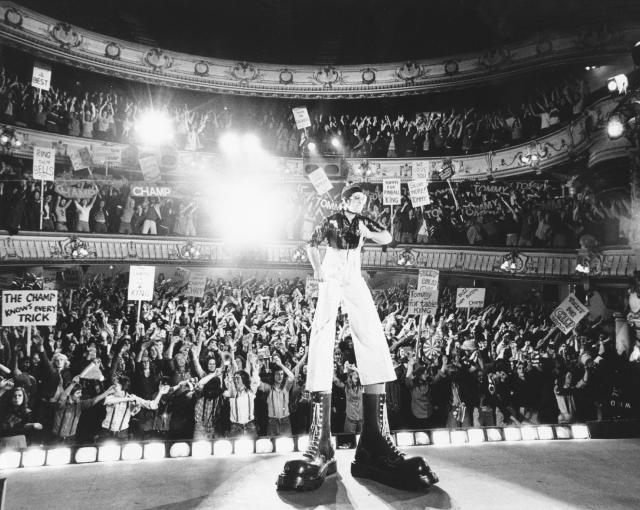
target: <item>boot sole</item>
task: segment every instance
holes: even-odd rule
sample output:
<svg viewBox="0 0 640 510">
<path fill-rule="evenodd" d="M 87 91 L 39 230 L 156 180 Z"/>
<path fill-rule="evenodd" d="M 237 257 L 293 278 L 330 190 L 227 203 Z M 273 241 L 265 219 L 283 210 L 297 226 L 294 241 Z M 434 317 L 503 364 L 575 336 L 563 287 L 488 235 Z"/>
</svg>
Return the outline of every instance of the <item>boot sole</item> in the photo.
<svg viewBox="0 0 640 510">
<path fill-rule="evenodd" d="M 278 491 L 298 491 L 302 492 L 315 490 L 321 486 L 326 478 L 337 473 L 337 465 L 335 459 L 328 463 L 325 472 L 314 478 L 308 479 L 297 476 L 291 477 L 284 474 L 279 475 L 276 485 Z"/>
<path fill-rule="evenodd" d="M 429 488 L 432 484 L 427 476 L 421 477 L 414 479 L 398 478 L 391 476 L 389 472 L 379 470 L 372 466 L 359 464 L 354 461 L 351 465 L 351 473 L 354 478 L 366 478 L 391 487 L 402 490 L 416 490 Z"/>
</svg>

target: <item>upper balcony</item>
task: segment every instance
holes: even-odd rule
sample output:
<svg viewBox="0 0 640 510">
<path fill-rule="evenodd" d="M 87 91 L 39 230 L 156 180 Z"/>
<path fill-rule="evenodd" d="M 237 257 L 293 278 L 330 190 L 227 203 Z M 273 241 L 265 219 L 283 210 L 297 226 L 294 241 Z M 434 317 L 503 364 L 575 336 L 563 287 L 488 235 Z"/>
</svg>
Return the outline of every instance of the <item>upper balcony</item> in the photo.
<svg viewBox="0 0 640 510">
<path fill-rule="evenodd" d="M 57 61 L 96 72 L 166 86 L 233 94 L 304 98 L 356 98 L 409 95 L 472 86 L 517 74 L 576 63 L 592 65 L 594 61 L 627 55 L 631 45 L 640 39 L 640 30 L 637 26 L 614 23 L 606 27 L 585 29 L 572 32 L 550 33 L 516 44 L 494 48 L 482 52 L 443 56 L 433 59 L 423 59 L 386 63 L 373 62 L 366 64 L 338 66 L 282 65 L 215 59 L 146 46 L 102 35 L 32 11 L 12 2 L 1 2 L 0 15 L 4 21 L 0 26 L 0 38 L 8 44 L 27 50 L 43 58 Z"/>
</svg>

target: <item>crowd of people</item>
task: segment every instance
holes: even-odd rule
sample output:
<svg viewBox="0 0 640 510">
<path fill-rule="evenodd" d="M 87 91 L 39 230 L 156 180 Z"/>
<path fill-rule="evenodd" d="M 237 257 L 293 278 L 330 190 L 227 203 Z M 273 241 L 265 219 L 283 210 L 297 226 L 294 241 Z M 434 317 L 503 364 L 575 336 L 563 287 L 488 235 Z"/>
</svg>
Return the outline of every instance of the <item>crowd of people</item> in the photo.
<svg viewBox="0 0 640 510">
<path fill-rule="evenodd" d="M 0 328 L 0 434 L 5 445 L 25 437 L 32 443 L 85 443 L 107 438 L 138 438 L 201 439 L 227 437 L 302 434 L 308 432 L 310 402 L 305 386 L 307 353 L 316 300 L 303 279 L 268 279 L 241 277 L 208 280 L 203 298 L 185 298 L 185 286 L 158 274 L 153 301 L 143 303 L 140 317 L 135 304 L 127 301 L 126 277 L 87 276 L 82 288 L 59 290 L 57 326 L 32 328 L 30 336 L 25 328 Z M 442 286 L 436 316 L 418 317 L 408 315 L 408 285 L 398 285 L 373 291 L 398 378 L 386 385 L 390 427 L 400 429 L 562 423 L 638 415 L 640 372 L 640 339 L 618 346 L 612 321 L 603 315 L 586 317 L 571 334 L 562 334 L 548 318 L 553 306 L 534 293 L 519 303 L 507 302 L 498 289 L 488 289 L 484 307 L 470 311 L 455 308 L 455 288 Z M 332 425 L 334 432 L 359 432 L 362 424 L 361 398 L 362 390 L 347 315 L 338 314 L 334 362 Z"/>
<path fill-rule="evenodd" d="M 31 87 L 30 75 L 19 75 L 10 69 L 0 68 L 0 120 L 9 124 L 102 141 L 137 143 L 136 126 L 141 117 L 152 108 L 165 114 L 173 123 L 176 147 L 191 151 L 204 150 L 216 152 L 220 136 L 231 130 L 255 130 L 262 140 L 262 145 L 275 155 L 295 157 L 302 155 L 312 140 L 324 154 L 337 153 L 352 157 L 408 157 L 458 155 L 495 150 L 526 141 L 557 129 L 583 111 L 589 91 L 585 81 L 572 77 L 529 92 L 519 101 L 499 107 L 471 104 L 428 110 L 418 105 L 393 113 L 380 107 L 362 111 L 362 107 L 345 105 L 309 107 L 311 126 L 302 130 L 297 129 L 291 109 L 292 105 L 265 100 L 261 103 L 231 107 L 217 97 L 196 99 L 186 103 L 174 95 L 153 106 L 146 95 L 135 96 L 131 86 L 90 90 L 78 83 L 65 89 L 64 85 L 43 90 Z"/>
</svg>

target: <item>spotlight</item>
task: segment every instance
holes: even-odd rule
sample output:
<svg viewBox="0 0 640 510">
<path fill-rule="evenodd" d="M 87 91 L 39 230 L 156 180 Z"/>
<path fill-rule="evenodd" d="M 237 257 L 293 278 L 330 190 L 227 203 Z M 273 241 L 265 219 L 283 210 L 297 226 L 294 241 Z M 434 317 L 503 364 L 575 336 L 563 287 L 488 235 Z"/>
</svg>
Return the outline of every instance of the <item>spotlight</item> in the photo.
<svg viewBox="0 0 640 510">
<path fill-rule="evenodd" d="M 553 428 L 550 426 L 545 426 L 538 426 L 537 428 L 538 436 L 540 440 L 553 440 L 554 438 Z"/>
<path fill-rule="evenodd" d="M 340 140 L 336 137 L 334 137 L 331 139 L 331 143 L 333 147 L 337 149 L 341 148 L 341 144 Z"/>
<path fill-rule="evenodd" d="M 142 114 L 136 125 L 136 132 L 141 142 L 146 145 L 160 145 L 169 142 L 173 137 L 173 128 L 172 121 L 166 113 L 153 110 L 149 110 Z"/>
<path fill-rule="evenodd" d="M 242 144 L 244 149 L 250 152 L 255 152 L 259 151 L 261 147 L 261 143 L 259 137 L 252 133 L 245 133 L 242 138 Z"/>
<path fill-rule="evenodd" d="M 625 130 L 625 126 L 621 116 L 615 115 L 610 117 L 607 123 L 607 134 L 610 139 L 618 139 L 624 134 Z"/>
<path fill-rule="evenodd" d="M 138 460 L 142 459 L 143 453 L 143 449 L 141 444 L 137 443 L 129 443 L 122 446 L 122 460 L 130 461 L 134 460 Z"/>
<path fill-rule="evenodd" d="M 28 449 L 23 452 L 22 461 L 22 465 L 25 467 L 38 467 L 43 466 L 45 462 L 46 452 L 44 449 L 35 447 Z"/>
<path fill-rule="evenodd" d="M 401 447 L 412 446 L 414 445 L 414 434 L 411 432 L 398 432 L 396 435 L 396 440 L 397 446 Z"/>
<path fill-rule="evenodd" d="M 572 434 L 574 439 L 589 439 L 590 436 L 589 433 L 588 427 L 585 425 L 578 424 L 576 425 L 571 425 Z"/>
<path fill-rule="evenodd" d="M 474 444 L 483 443 L 485 440 L 484 430 L 480 428 L 473 428 L 467 430 L 468 436 L 468 442 Z"/>
<path fill-rule="evenodd" d="M 435 446 L 445 445 L 449 445 L 451 441 L 450 438 L 449 430 L 436 430 L 432 432 L 432 439 Z"/>
<path fill-rule="evenodd" d="M 308 150 L 312 153 L 316 153 L 317 151 L 317 146 L 315 142 L 309 142 L 307 145 Z"/>
<path fill-rule="evenodd" d="M 147 443 L 149 444 L 144 445 L 144 460 L 159 460 L 165 458 L 166 454 L 165 444 L 160 442 Z"/>
<path fill-rule="evenodd" d="M 612 93 L 616 92 L 619 94 L 625 94 L 629 85 L 628 78 L 625 74 L 620 74 L 608 79 L 607 86 L 609 92 Z"/>
<path fill-rule="evenodd" d="M 219 440 L 214 443 L 214 456 L 226 456 L 231 455 L 232 451 L 232 445 L 231 441 L 225 440 Z"/>
<path fill-rule="evenodd" d="M 228 132 L 222 135 L 219 142 L 222 150 L 226 153 L 231 154 L 236 153 L 239 151 L 241 144 L 240 137 L 236 133 Z"/>
<path fill-rule="evenodd" d="M 261 438 L 256 441 L 256 453 L 262 453 L 260 454 L 268 453 L 272 453 L 274 448 L 272 440 L 267 438 Z"/>
<path fill-rule="evenodd" d="M 636 67 L 640 66 L 640 41 L 637 41 L 632 49 L 632 56 L 634 63 Z"/>
<path fill-rule="evenodd" d="M 192 458 L 203 458 L 211 456 L 212 452 L 212 447 L 211 442 L 203 440 L 199 441 L 192 442 Z"/>
<path fill-rule="evenodd" d="M 183 441 L 178 443 L 174 443 L 170 448 L 170 457 L 175 458 L 188 457 L 190 452 L 189 445 Z"/>
<path fill-rule="evenodd" d="M 121 450 L 120 445 L 114 442 L 109 442 L 111 443 L 106 443 L 100 446 L 98 452 L 98 462 L 109 462 L 116 461 L 120 459 Z"/>
<path fill-rule="evenodd" d="M 6 450 L 0 453 L 0 469 L 15 469 L 20 467 L 22 455 L 20 451 Z"/>
<path fill-rule="evenodd" d="M 98 451 L 96 447 L 81 447 L 76 451 L 75 456 L 75 461 L 77 464 L 88 463 L 96 462 L 97 458 Z"/>
<path fill-rule="evenodd" d="M 0 142 L 1 144 L 5 144 L 9 142 L 9 138 L 6 134 L 2 134 L 4 135 L 0 136 Z"/>
<path fill-rule="evenodd" d="M 288 453 L 294 451 L 294 443 L 293 438 L 289 437 L 280 437 L 275 440 L 275 444 L 276 452 L 281 453 Z"/>
</svg>

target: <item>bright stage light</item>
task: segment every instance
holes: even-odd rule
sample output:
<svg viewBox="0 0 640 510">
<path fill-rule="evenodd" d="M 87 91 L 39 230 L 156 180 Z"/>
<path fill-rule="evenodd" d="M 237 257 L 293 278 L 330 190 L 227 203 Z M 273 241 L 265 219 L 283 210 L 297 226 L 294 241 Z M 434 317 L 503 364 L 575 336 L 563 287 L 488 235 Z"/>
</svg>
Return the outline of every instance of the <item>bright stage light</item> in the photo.
<svg viewBox="0 0 640 510">
<path fill-rule="evenodd" d="M 274 447 L 272 440 L 267 438 L 261 438 L 256 441 L 256 453 L 264 454 L 269 453 L 273 453 Z M 298 444 L 299 447 L 299 441 Z M 308 436 L 307 439 L 308 441 Z"/>
<path fill-rule="evenodd" d="M 174 443 L 170 448 L 170 458 L 177 458 L 188 457 L 190 453 L 189 444 L 182 442 Z"/>
<path fill-rule="evenodd" d="M 236 439 L 234 446 L 234 453 L 237 455 L 248 455 L 254 453 L 254 441 L 251 439 Z"/>
<path fill-rule="evenodd" d="M 446 445 L 450 444 L 450 437 L 449 430 L 434 430 L 432 434 L 433 443 L 435 446 Z"/>
<path fill-rule="evenodd" d="M 483 443 L 485 440 L 484 429 L 474 428 L 467 431 L 469 443 L 476 444 Z"/>
<path fill-rule="evenodd" d="M 24 467 L 38 467 L 43 466 L 45 462 L 46 452 L 44 449 L 35 447 L 25 450 L 22 457 L 22 463 Z"/>
<path fill-rule="evenodd" d="M 212 452 L 212 446 L 211 442 L 202 440 L 200 441 L 196 441 L 192 443 L 192 454 L 191 454 L 193 458 L 205 458 L 211 456 Z"/>
<path fill-rule="evenodd" d="M 414 434 L 411 432 L 397 432 L 396 435 L 396 443 L 398 447 L 405 447 L 414 445 Z"/>
<path fill-rule="evenodd" d="M 120 453 L 121 449 L 119 445 L 115 443 L 110 442 L 99 446 L 98 455 L 98 462 L 107 462 L 116 461 L 120 459 Z"/>
<path fill-rule="evenodd" d="M 252 133 L 245 133 L 242 138 L 242 145 L 243 149 L 247 151 L 253 153 L 261 151 L 261 143 L 260 138 L 256 135 Z"/>
<path fill-rule="evenodd" d="M 612 116 L 607 123 L 607 134 L 610 139 L 615 139 L 620 138 L 624 134 L 625 130 L 625 126 L 622 120 L 619 116 Z"/>
<path fill-rule="evenodd" d="M 214 443 L 213 451 L 215 456 L 227 456 L 231 455 L 233 449 L 231 441 L 227 440 L 219 440 Z"/>
<path fill-rule="evenodd" d="M 467 441 L 467 434 L 465 430 L 452 430 L 450 434 L 451 438 L 451 444 L 457 445 L 461 444 L 465 444 Z"/>
<path fill-rule="evenodd" d="M 486 429 L 487 437 L 488 441 L 493 442 L 501 441 L 503 440 L 502 435 L 500 429 L 494 428 L 489 428 L 491 429 Z"/>
<path fill-rule="evenodd" d="M 81 447 L 76 451 L 75 458 L 75 462 L 79 464 L 96 462 L 97 458 L 98 450 L 96 447 Z"/>
<path fill-rule="evenodd" d="M 429 436 L 427 432 L 415 432 L 415 445 L 427 445 L 431 444 L 431 442 Z"/>
<path fill-rule="evenodd" d="M 294 443 L 293 438 L 289 437 L 278 437 L 275 441 L 276 452 L 281 453 L 288 453 L 294 451 Z"/>
<path fill-rule="evenodd" d="M 165 458 L 166 454 L 165 444 L 160 442 L 147 443 L 149 444 L 144 445 L 144 460 L 160 460 Z"/>
<path fill-rule="evenodd" d="M 307 145 L 309 152 L 314 153 L 317 151 L 317 146 L 315 142 L 309 142 Z"/>
<path fill-rule="evenodd" d="M 620 94 L 625 94 L 629 85 L 628 78 L 625 74 L 618 74 L 608 80 L 607 85 L 608 90 L 612 93 L 616 92 Z"/>
<path fill-rule="evenodd" d="M 132 461 L 133 460 L 138 460 L 142 459 L 143 454 L 143 450 L 142 446 L 138 443 L 127 443 L 122 448 L 122 460 Z"/>
<path fill-rule="evenodd" d="M 331 143 L 334 148 L 339 149 L 341 148 L 341 144 L 340 140 L 336 137 L 334 137 L 331 139 Z"/>
<path fill-rule="evenodd" d="M 504 430 L 504 434 L 506 442 L 507 441 L 520 441 L 522 438 L 521 432 L 520 428 L 516 427 L 506 427 L 502 430 Z"/>
<path fill-rule="evenodd" d="M 538 432 L 536 428 L 532 426 L 524 426 L 521 428 L 521 432 L 522 440 L 527 441 L 538 440 Z"/>
<path fill-rule="evenodd" d="M 587 425 L 578 424 L 576 425 L 571 425 L 571 427 L 572 435 L 574 439 L 589 439 L 590 437 L 589 431 Z"/>
<path fill-rule="evenodd" d="M 568 426 L 556 426 L 554 427 L 555 431 L 557 440 L 558 439 L 570 439 L 571 437 L 571 428 Z"/>
<path fill-rule="evenodd" d="M 14 469 L 20 467 L 21 460 L 21 456 L 22 456 L 20 451 L 7 450 L 0 453 L 0 469 Z"/>
<path fill-rule="evenodd" d="M 136 123 L 136 133 L 141 142 L 145 145 L 159 145 L 167 143 L 172 139 L 174 134 L 172 122 L 169 116 L 163 112 L 153 110 L 149 110 L 142 114 Z"/>
<path fill-rule="evenodd" d="M 71 461 L 71 449 L 67 447 L 62 447 L 58 448 L 55 448 L 47 451 L 46 465 L 50 466 L 60 466 L 69 464 Z"/>
<path fill-rule="evenodd" d="M 235 154 L 239 152 L 241 145 L 241 141 L 239 135 L 233 132 L 227 132 L 222 135 L 219 142 L 222 150 L 226 153 L 231 154 Z"/>
<path fill-rule="evenodd" d="M 309 443 L 309 436 L 305 435 L 303 436 L 299 436 L 297 439 L 297 450 L 301 452 L 305 452 L 307 448 Z"/>
<path fill-rule="evenodd" d="M 539 440 L 553 440 L 554 438 L 553 428 L 551 426 L 545 425 L 543 426 L 538 426 L 537 428 Z"/>
</svg>

